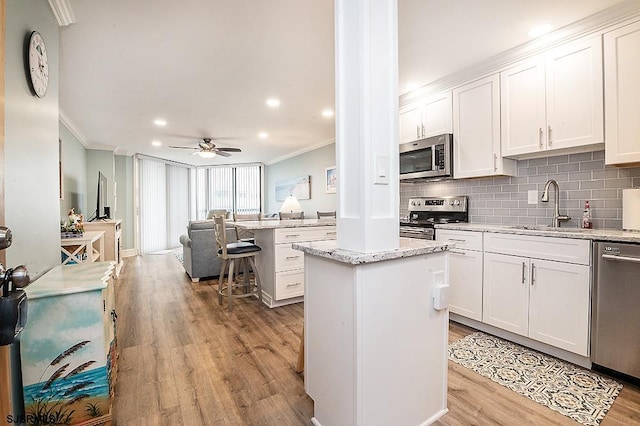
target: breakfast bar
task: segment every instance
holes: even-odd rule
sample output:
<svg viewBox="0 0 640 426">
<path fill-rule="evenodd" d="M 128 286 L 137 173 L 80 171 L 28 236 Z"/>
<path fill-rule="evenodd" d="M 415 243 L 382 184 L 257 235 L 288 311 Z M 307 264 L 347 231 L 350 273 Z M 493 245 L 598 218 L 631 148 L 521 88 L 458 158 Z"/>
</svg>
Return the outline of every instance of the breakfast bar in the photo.
<svg viewBox="0 0 640 426">
<path fill-rule="evenodd" d="M 271 308 L 303 301 L 304 291 L 304 254 L 291 248 L 291 243 L 331 240 L 336 240 L 335 219 L 304 219 L 302 220 L 266 220 L 229 222 L 229 224 L 244 230 L 253 231 L 255 238 L 255 243 L 263 249 L 256 257 L 256 263 L 262 284 L 263 302 Z"/>
</svg>

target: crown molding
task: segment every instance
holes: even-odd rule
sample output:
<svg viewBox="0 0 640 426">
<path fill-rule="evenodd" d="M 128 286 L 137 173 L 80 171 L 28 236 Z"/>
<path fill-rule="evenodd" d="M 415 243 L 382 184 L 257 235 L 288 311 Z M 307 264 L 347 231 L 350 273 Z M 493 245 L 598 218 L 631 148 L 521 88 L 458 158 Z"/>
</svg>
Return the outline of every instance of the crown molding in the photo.
<svg viewBox="0 0 640 426">
<path fill-rule="evenodd" d="M 268 162 L 263 163 L 266 165 L 272 165 L 280 162 L 300 155 L 323 147 L 331 144 L 336 142 L 333 138 L 332 139 L 316 144 L 312 146 L 306 147 L 299 150 L 276 158 Z"/>
<path fill-rule="evenodd" d="M 58 23 L 59 26 L 67 26 L 71 24 L 75 23 L 75 17 L 69 1 L 70 0 L 48 0 L 48 2 Z"/>
<path fill-rule="evenodd" d="M 59 107 L 59 120 L 70 132 L 85 148 L 89 148 L 89 144 L 87 139 L 85 135 L 80 130 L 72 121 L 66 113 Z"/>
<path fill-rule="evenodd" d="M 549 49 L 584 37 L 599 35 L 611 30 L 617 26 L 629 23 L 640 18 L 640 2 L 636 0 L 627 0 L 563 27 L 553 32 L 488 58 L 480 62 L 421 87 L 413 91 L 400 96 L 399 106 L 406 105 L 430 95 L 476 80 L 500 71 L 513 64 L 541 53 Z"/>
</svg>

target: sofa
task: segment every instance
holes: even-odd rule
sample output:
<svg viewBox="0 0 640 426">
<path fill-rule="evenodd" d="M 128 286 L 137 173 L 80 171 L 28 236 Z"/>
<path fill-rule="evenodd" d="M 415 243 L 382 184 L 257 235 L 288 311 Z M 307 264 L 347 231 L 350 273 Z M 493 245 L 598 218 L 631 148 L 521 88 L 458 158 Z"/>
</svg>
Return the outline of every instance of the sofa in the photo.
<svg viewBox="0 0 640 426">
<path fill-rule="evenodd" d="M 187 227 L 187 234 L 181 236 L 179 240 L 183 247 L 183 264 L 186 272 L 193 282 L 198 282 L 201 278 L 214 277 L 219 276 L 221 264 L 220 260 L 217 255 L 217 247 L 213 220 L 201 220 L 199 221 L 190 221 Z M 234 228 L 227 228 L 227 237 L 228 241 L 235 241 L 236 236 Z"/>
</svg>

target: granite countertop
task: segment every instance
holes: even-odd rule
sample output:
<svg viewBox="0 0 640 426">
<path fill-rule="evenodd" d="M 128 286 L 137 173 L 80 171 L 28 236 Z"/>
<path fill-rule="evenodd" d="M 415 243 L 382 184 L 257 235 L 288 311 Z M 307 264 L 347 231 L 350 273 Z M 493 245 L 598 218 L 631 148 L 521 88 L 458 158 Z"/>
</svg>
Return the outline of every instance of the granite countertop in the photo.
<svg viewBox="0 0 640 426">
<path fill-rule="evenodd" d="M 446 224 L 434 225 L 438 229 L 462 230 L 471 231 L 501 233 L 568 238 L 621 242 L 640 243 L 640 231 L 627 231 L 612 229 L 588 229 L 564 227 L 559 228 L 542 226 L 512 225 L 498 225 L 471 223 L 456 223 L 454 224 Z"/>
<path fill-rule="evenodd" d="M 351 264 L 362 264 L 414 256 L 445 251 L 451 246 L 451 244 L 428 240 L 405 238 L 400 238 L 400 247 L 397 249 L 371 253 L 361 253 L 338 248 L 336 240 L 300 243 L 293 243 L 291 248 L 303 251 L 307 254 L 318 256 L 333 260 L 339 262 Z"/>
<path fill-rule="evenodd" d="M 89 262 L 85 263 L 70 265 L 59 265 L 53 268 L 49 271 L 41 276 L 25 288 L 28 299 L 33 299 L 77 293 L 99 290 L 106 288 L 108 283 L 109 277 L 115 265 L 115 262 Z"/>
<path fill-rule="evenodd" d="M 252 230 L 264 229 L 287 228 L 314 227 L 317 226 L 335 226 L 337 222 L 333 219 L 313 219 L 291 220 L 276 220 L 242 221 L 233 222 L 231 221 L 226 222 L 228 225 L 243 229 Z"/>
</svg>

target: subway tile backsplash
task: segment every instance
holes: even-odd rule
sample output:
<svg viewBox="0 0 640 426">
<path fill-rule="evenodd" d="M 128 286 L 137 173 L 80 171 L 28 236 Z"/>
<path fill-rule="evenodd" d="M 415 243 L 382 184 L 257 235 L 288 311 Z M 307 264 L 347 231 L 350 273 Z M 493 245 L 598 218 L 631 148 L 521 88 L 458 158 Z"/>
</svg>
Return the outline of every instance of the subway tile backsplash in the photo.
<svg viewBox="0 0 640 426">
<path fill-rule="evenodd" d="M 569 215 L 572 219 L 562 224 L 563 227 L 578 227 L 581 221 L 585 200 L 589 200 L 594 228 L 622 229 L 622 189 L 640 187 L 640 167 L 621 168 L 604 165 L 604 151 L 592 152 L 518 161 L 517 166 L 518 177 L 495 177 L 400 184 L 400 217 L 408 215 L 408 198 L 419 196 L 463 195 L 469 196 L 469 220 L 473 223 L 479 223 L 513 225 L 551 225 L 554 209 L 554 193 L 550 194 L 549 203 L 542 203 L 540 199 L 545 183 L 550 179 L 554 179 L 558 182 L 560 190 L 560 213 Z M 538 190 L 537 204 L 528 204 L 528 190 Z"/>
</svg>

